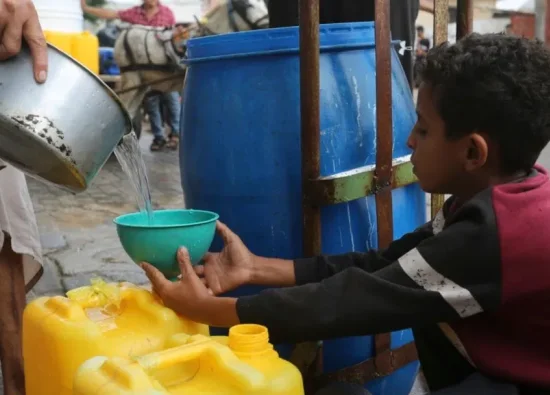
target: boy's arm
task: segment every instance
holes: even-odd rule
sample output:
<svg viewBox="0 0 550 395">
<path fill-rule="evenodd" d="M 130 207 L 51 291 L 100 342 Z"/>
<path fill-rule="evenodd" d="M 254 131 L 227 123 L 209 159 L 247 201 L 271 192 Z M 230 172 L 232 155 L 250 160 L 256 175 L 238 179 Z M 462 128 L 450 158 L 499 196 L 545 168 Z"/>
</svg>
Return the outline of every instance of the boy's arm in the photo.
<svg viewBox="0 0 550 395">
<path fill-rule="evenodd" d="M 449 322 L 494 309 L 500 302 L 500 267 L 498 239 L 495 226 L 490 219 L 483 223 L 479 210 L 473 210 L 472 220 L 463 220 L 450 226 L 437 235 L 424 241 L 389 266 L 372 273 L 353 267 L 318 283 L 283 289 L 269 289 L 255 296 L 238 298 L 236 305 L 239 322 L 261 324 L 267 326 L 274 342 L 294 342 L 379 333 L 442 322 Z M 330 264 L 332 258 L 326 258 Z"/>
<path fill-rule="evenodd" d="M 294 261 L 294 274 L 296 286 L 311 283 L 316 283 L 328 278 L 344 270 L 355 267 L 365 271 L 369 273 L 373 273 L 391 264 L 406 253 L 417 246 L 424 240 L 434 235 L 433 224 L 436 222 L 429 222 L 416 230 L 391 243 L 387 249 L 381 251 L 371 250 L 365 253 L 359 253 L 355 252 L 341 255 L 313 257 L 315 258 L 298 259 Z M 443 213 L 441 212 L 439 217 L 443 218 Z"/>
</svg>

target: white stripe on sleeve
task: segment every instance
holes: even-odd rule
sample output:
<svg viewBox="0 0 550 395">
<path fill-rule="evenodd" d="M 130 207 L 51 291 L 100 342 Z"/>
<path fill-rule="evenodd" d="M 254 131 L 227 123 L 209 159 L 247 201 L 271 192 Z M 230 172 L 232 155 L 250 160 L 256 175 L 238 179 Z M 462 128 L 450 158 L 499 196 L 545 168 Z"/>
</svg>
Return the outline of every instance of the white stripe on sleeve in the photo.
<svg viewBox="0 0 550 395">
<path fill-rule="evenodd" d="M 463 318 L 468 317 L 483 312 L 483 309 L 473 296 L 470 291 L 455 283 L 438 272 L 423 258 L 419 251 L 415 248 L 406 254 L 398 260 L 403 271 L 416 283 L 427 291 L 438 292 L 451 307 Z"/>
</svg>

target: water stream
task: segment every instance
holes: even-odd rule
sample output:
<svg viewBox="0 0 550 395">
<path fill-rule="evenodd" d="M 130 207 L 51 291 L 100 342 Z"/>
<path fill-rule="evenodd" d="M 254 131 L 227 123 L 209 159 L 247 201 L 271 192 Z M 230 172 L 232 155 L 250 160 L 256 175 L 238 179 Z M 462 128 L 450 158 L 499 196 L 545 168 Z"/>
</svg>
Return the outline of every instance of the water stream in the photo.
<svg viewBox="0 0 550 395">
<path fill-rule="evenodd" d="M 151 225 L 153 221 L 153 213 L 150 188 L 145 164 L 136 134 L 132 132 L 124 136 L 121 143 L 117 146 L 114 152 L 123 170 L 126 174 L 132 185 L 140 212 L 147 216 L 148 224 Z"/>
</svg>

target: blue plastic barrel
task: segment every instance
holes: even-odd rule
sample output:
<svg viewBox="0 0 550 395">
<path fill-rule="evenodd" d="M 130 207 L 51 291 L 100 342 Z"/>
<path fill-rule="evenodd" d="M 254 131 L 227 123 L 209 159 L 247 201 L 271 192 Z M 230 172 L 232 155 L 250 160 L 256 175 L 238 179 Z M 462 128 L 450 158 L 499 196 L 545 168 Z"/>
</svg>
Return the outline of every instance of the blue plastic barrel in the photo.
<svg viewBox="0 0 550 395">
<path fill-rule="evenodd" d="M 114 49 L 109 47 L 99 47 L 100 70 L 100 74 L 109 75 L 120 75 L 120 70 L 114 59 Z"/>
<path fill-rule="evenodd" d="M 182 183 L 187 207 L 215 211 L 243 240 L 253 252 L 260 255 L 293 258 L 302 256 L 301 165 L 300 134 L 299 31 L 296 27 L 236 33 L 193 39 L 188 42 L 188 71 L 183 97 L 180 158 Z M 321 167 L 323 177 L 375 164 L 376 153 L 375 31 L 373 23 L 323 24 L 320 29 L 321 57 Z M 374 196 L 352 202 L 322 208 L 322 245 L 324 254 L 333 254 L 377 248 L 377 228 Z M 407 161 L 410 152 L 405 143 L 416 117 L 413 99 L 397 54 L 394 50 L 392 56 L 393 128 L 393 156 Z M 425 221 L 425 195 L 416 184 L 393 191 L 394 235 L 397 239 Z M 373 336 L 324 341 L 324 366 L 326 371 L 334 371 L 360 362 L 374 356 Z M 393 395 L 408 394 L 419 367 L 415 361 L 390 376 L 370 383 L 366 386 L 374 395 L 389 394 Z M 412 340 L 411 330 L 392 333 L 392 347 L 398 347 Z M 259 287 L 243 287 L 231 295 L 258 293 Z M 222 247 L 218 238 L 212 246 L 215 251 Z"/>
</svg>

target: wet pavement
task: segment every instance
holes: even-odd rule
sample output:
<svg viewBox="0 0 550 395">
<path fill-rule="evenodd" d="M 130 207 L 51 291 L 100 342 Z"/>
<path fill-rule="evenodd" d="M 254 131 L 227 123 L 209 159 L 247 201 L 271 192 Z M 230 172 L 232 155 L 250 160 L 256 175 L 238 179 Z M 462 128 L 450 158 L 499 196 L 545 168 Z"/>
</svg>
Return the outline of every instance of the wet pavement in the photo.
<svg viewBox="0 0 550 395">
<path fill-rule="evenodd" d="M 28 186 L 33 202 L 41 237 L 45 266 L 45 274 L 30 294 L 30 299 L 42 295 L 58 294 L 76 287 L 89 284 L 92 277 L 99 276 L 107 280 L 118 281 L 128 281 L 138 284 L 146 283 L 143 273 L 127 256 L 120 245 L 116 233 L 116 229 L 112 221 L 116 216 L 137 210 L 137 203 L 130 184 L 113 154 L 88 190 L 78 195 L 73 195 L 28 177 Z M 151 134 L 145 133 L 140 142 L 149 177 L 154 208 L 180 208 L 184 206 L 183 194 L 180 183 L 178 151 L 149 152 Z"/>
</svg>

